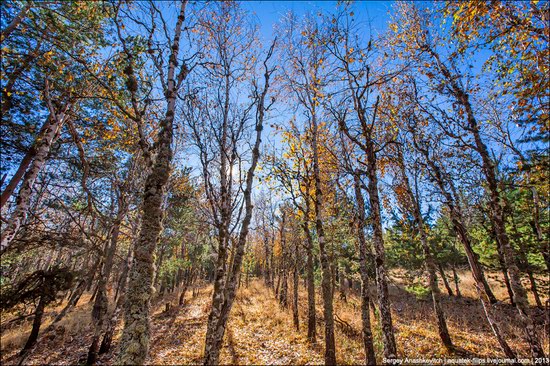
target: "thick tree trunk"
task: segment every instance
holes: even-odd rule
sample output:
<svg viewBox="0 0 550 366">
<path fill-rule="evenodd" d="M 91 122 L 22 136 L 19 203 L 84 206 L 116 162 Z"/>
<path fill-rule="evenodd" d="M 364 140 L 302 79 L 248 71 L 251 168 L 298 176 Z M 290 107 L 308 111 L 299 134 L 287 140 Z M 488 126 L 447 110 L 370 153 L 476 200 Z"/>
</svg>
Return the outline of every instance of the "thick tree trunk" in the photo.
<svg viewBox="0 0 550 366">
<path fill-rule="evenodd" d="M 150 337 L 150 303 L 153 291 L 152 287 L 155 270 L 154 265 L 154 256 L 162 226 L 163 210 L 162 206 L 165 187 L 169 179 L 172 155 L 173 125 L 177 92 L 175 69 L 178 62 L 179 47 L 187 0 L 182 0 L 175 28 L 167 75 L 167 88 L 165 94 L 167 103 L 165 116 L 161 122 L 156 145 L 156 157 L 146 179 L 141 210 L 141 229 L 134 250 L 133 262 L 129 275 L 129 281 L 126 299 L 124 317 L 125 323 L 120 344 L 120 351 L 117 362 L 121 364 L 143 364 L 148 354 Z M 182 65 L 178 79 L 178 85 L 187 75 L 184 71 L 185 65 Z"/>
<path fill-rule="evenodd" d="M 48 116 L 32 146 L 27 152 L 20 163 L 18 168 L 1 194 L 0 199 L 0 209 L 3 208 L 6 203 L 13 193 L 36 155 L 37 151 L 36 147 L 39 145 L 44 135 L 49 129 L 53 121 L 52 116 Z"/>
<path fill-rule="evenodd" d="M 365 352 L 365 365 L 376 365 L 376 360 L 374 348 L 372 330 L 371 328 L 369 302 L 370 303 L 369 290 L 368 258 L 371 254 L 367 246 L 364 228 L 366 222 L 365 211 L 365 204 L 363 195 L 361 191 L 361 183 L 359 175 L 356 171 L 354 177 L 354 191 L 357 204 L 356 225 L 357 235 L 359 244 L 360 262 L 361 290 L 361 302 L 362 330 L 363 344 Z"/>
</svg>

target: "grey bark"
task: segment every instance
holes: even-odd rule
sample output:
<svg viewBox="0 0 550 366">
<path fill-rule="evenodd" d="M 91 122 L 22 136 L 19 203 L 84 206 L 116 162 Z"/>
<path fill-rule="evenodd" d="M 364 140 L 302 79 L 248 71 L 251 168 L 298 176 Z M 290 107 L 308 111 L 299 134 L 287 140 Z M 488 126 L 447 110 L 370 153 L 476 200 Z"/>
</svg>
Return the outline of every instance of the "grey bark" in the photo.
<svg viewBox="0 0 550 366">
<path fill-rule="evenodd" d="M 336 356 L 334 332 L 333 288 L 331 268 L 326 247 L 323 220 L 323 211 L 324 207 L 323 194 L 321 183 L 321 177 L 318 147 L 318 124 L 314 104 L 312 102 L 313 108 L 311 115 L 312 133 L 313 168 L 315 187 L 314 207 L 315 209 L 315 224 L 319 245 L 321 266 L 322 268 L 322 279 L 321 284 L 324 309 L 323 313 L 325 320 L 325 355 L 324 357 L 326 365 L 336 365 Z"/>
<path fill-rule="evenodd" d="M 116 362 L 120 364 L 143 364 L 148 354 L 150 337 L 150 303 L 153 292 L 152 283 L 155 271 L 154 264 L 154 256 L 162 226 L 163 210 L 162 206 L 165 187 L 169 179 L 172 155 L 173 125 L 178 87 L 187 75 L 187 67 L 183 62 L 176 81 L 176 71 L 183 23 L 185 19 L 185 11 L 188 0 L 182 0 L 176 23 L 169 61 L 165 95 L 167 104 L 165 115 L 161 122 L 156 145 L 156 156 L 146 179 L 141 209 L 141 229 L 137 240 L 135 244 L 133 262 L 129 275 L 129 281 L 125 304 L 124 319 L 124 327 L 120 344 L 120 352 Z"/>
<path fill-rule="evenodd" d="M 436 271 L 437 271 L 435 260 L 433 256 L 425 229 L 419 202 L 411 187 L 409 179 L 407 175 L 404 159 L 400 146 L 397 146 L 397 153 L 398 165 L 400 169 L 401 176 L 411 207 L 416 226 L 416 231 L 418 232 L 424 255 L 425 264 L 429 279 L 429 286 L 431 291 L 434 311 L 436 316 L 438 327 L 438 333 L 443 344 L 448 351 L 453 351 L 454 347 L 447 326 L 444 312 L 441 305 L 441 295 L 439 287 L 437 283 Z M 447 282 L 446 287 L 450 288 Z"/>
<path fill-rule="evenodd" d="M 203 365 L 218 365 L 219 357 L 228 317 L 234 301 L 236 293 L 237 278 L 240 273 L 249 227 L 251 221 L 253 208 L 251 195 L 254 176 L 260 153 L 261 136 L 263 129 L 263 125 L 266 109 L 265 99 L 269 89 L 269 81 L 273 70 L 269 70 L 267 63 L 271 57 L 274 47 L 273 43 L 264 62 L 264 85 L 260 94 L 255 90 L 256 104 L 256 133 L 254 146 L 252 150 L 252 157 L 250 166 L 246 174 L 246 181 L 243 195 L 244 201 L 244 215 L 237 241 L 233 260 L 225 283 L 223 283 L 225 268 L 225 257 L 221 258 L 222 253 L 218 252 L 218 265 L 214 287 L 212 307 L 208 320 Z M 220 243 L 219 250 L 225 250 Z"/>
<path fill-rule="evenodd" d="M 17 233 L 27 214 L 35 181 L 45 164 L 52 145 L 58 137 L 61 129 L 69 116 L 72 105 L 67 103 L 60 111 L 55 111 L 50 102 L 50 115 L 51 121 L 41 134 L 41 138 L 36 141 L 34 145 L 35 153 L 34 158 L 23 178 L 18 193 L 15 204 L 15 208 L 0 236 L 0 253 L 4 253 L 8 249 Z M 45 97 L 49 98 L 49 94 Z"/>
<path fill-rule="evenodd" d="M 370 317 L 370 311 L 369 304 L 370 300 L 369 291 L 368 257 L 372 254 L 367 246 L 365 234 L 365 225 L 366 221 L 365 212 L 365 204 L 363 195 L 361 191 L 361 182 L 358 172 L 354 172 L 354 191 L 357 204 L 356 224 L 357 235 L 359 244 L 360 264 L 361 288 L 361 307 L 363 344 L 365 352 L 365 365 L 376 365 L 376 360 L 374 348 Z"/>
<path fill-rule="evenodd" d="M 426 162 L 430 168 L 430 173 L 431 177 L 439 188 L 445 199 L 445 203 L 449 209 L 453 228 L 458 239 L 462 243 L 466 253 L 473 277 L 476 284 L 476 288 L 488 322 L 504 354 L 509 358 L 516 358 L 516 354 L 510 347 L 502 335 L 491 304 L 487 291 L 485 277 L 476 255 L 472 248 L 470 238 L 466 229 L 461 211 L 453 196 L 454 188 L 452 181 L 447 182 L 451 189 L 446 186 L 442 170 L 429 155 L 428 151 L 415 140 L 413 140 L 416 149 L 424 155 Z"/>
<path fill-rule="evenodd" d="M 480 129 L 471 104 L 469 95 L 459 84 L 457 79 L 440 59 L 438 54 L 428 48 L 430 54 L 436 62 L 442 74 L 450 85 L 450 89 L 458 102 L 464 108 L 467 118 L 467 130 L 474 139 L 476 152 L 480 155 L 482 163 L 482 170 L 487 182 L 487 192 L 490 198 L 489 204 L 491 211 L 491 220 L 493 224 L 497 240 L 503 250 L 505 263 L 509 275 L 515 306 L 518 312 L 519 320 L 524 333 L 524 338 L 529 344 L 533 358 L 544 358 L 545 354 L 528 311 L 529 306 L 526 291 L 521 282 L 521 276 L 516 261 L 516 257 L 505 228 L 504 206 L 505 200 L 499 190 L 494 161 L 490 157 L 487 147 L 480 134 Z"/>
</svg>

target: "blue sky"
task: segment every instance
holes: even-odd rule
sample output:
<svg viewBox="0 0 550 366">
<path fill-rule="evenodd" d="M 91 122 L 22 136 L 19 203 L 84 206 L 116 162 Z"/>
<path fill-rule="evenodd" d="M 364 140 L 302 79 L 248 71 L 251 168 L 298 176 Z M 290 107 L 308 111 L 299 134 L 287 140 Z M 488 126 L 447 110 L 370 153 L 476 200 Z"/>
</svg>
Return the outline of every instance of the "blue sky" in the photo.
<svg viewBox="0 0 550 366">
<path fill-rule="evenodd" d="M 273 32 L 273 26 L 287 11 L 292 11 L 298 14 L 305 14 L 309 12 L 324 11 L 330 11 L 336 8 L 337 1 L 246 1 L 242 2 L 242 6 L 256 15 L 261 26 L 261 32 L 263 40 L 268 40 L 272 38 Z M 380 32 L 384 30 L 388 19 L 388 13 L 391 7 L 391 1 L 356 1 L 352 6 L 354 12 L 359 21 L 370 21 L 374 32 Z"/>
</svg>

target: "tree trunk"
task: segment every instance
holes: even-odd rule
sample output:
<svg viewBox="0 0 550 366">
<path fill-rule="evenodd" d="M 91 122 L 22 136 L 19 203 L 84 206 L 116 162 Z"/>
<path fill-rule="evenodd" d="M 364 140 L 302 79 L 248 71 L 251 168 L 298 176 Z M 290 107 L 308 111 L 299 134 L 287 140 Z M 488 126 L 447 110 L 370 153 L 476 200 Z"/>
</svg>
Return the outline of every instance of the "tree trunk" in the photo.
<svg viewBox="0 0 550 366">
<path fill-rule="evenodd" d="M 504 199 L 499 192 L 497 175 L 496 177 L 495 165 L 489 154 L 488 149 L 481 136 L 479 126 L 474 113 L 468 94 L 459 84 L 457 80 L 440 60 L 438 55 L 432 50 L 429 50 L 430 54 L 434 57 L 443 76 L 447 79 L 457 101 L 465 109 L 468 125 L 468 131 L 471 133 L 475 143 L 475 149 L 481 157 L 482 165 L 482 170 L 487 182 L 487 189 L 490 199 L 489 204 L 491 211 L 491 220 L 493 224 L 497 240 L 503 251 L 505 264 L 510 278 L 510 284 L 512 289 L 515 306 L 518 311 L 520 324 L 524 332 L 524 337 L 530 346 L 532 356 L 535 358 L 544 358 L 545 356 L 542 346 L 536 332 L 533 322 L 528 313 L 528 303 L 527 294 L 521 282 L 521 276 L 516 262 L 514 250 L 511 245 L 506 231 L 504 213 Z"/>
<path fill-rule="evenodd" d="M 510 347 L 502 335 L 494 314 L 493 310 L 487 290 L 487 282 L 485 281 L 483 272 L 471 245 L 470 239 L 463 221 L 460 208 L 455 204 L 455 200 L 451 192 L 455 191 L 452 181 L 448 181 L 451 189 L 447 189 L 441 170 L 430 157 L 427 150 L 414 141 L 415 146 L 424 156 L 427 163 L 431 169 L 430 173 L 432 178 L 439 188 L 446 200 L 446 204 L 449 209 L 453 228 L 457 237 L 464 247 L 476 286 L 487 320 L 505 355 L 509 358 L 516 358 L 516 354 Z"/>
<path fill-rule="evenodd" d="M 0 236 L 0 253 L 4 253 L 7 250 L 25 219 L 28 211 L 34 184 L 38 175 L 44 166 L 52 145 L 58 137 L 72 107 L 72 104 L 66 104 L 62 110 L 57 113 L 54 111 L 50 111 L 51 115 L 51 123 L 46 122 L 46 126 L 41 133 L 40 137 L 33 146 L 35 152 L 34 157 L 30 166 L 24 175 L 22 181 L 15 204 L 15 208 Z M 1 198 L 7 200 L 9 194 Z"/>
<path fill-rule="evenodd" d="M 489 232 L 491 237 L 495 242 L 497 250 L 498 257 L 500 269 L 503 275 L 504 280 L 507 290 L 511 305 L 515 306 L 513 294 L 505 262 L 503 249 L 500 243 L 497 239 L 496 234 L 493 227 L 488 229 L 484 224 L 484 228 Z"/>
<path fill-rule="evenodd" d="M 392 321 L 391 310 L 385 265 L 385 253 L 380 208 L 380 202 L 378 188 L 378 179 L 377 177 L 375 147 L 373 141 L 368 138 L 367 145 L 368 150 L 367 155 L 367 171 L 368 183 L 367 187 L 368 191 L 371 210 L 371 218 L 373 229 L 374 253 L 380 316 L 384 347 L 384 354 L 385 358 L 390 359 L 397 357 L 397 352 Z"/>
<path fill-rule="evenodd" d="M 263 127 L 264 115 L 266 111 L 265 106 L 265 98 L 269 89 L 269 81 L 272 71 L 268 71 L 267 62 L 273 53 L 274 43 L 270 49 L 264 64 L 265 69 L 264 78 L 264 86 L 260 95 L 255 94 L 257 98 L 256 131 L 256 137 L 252 153 L 252 157 L 250 166 L 246 174 L 246 179 L 245 188 L 243 193 L 244 215 L 236 245 L 234 258 L 231 264 L 225 285 L 216 281 L 214 288 L 212 309 L 209 316 L 209 320 L 207 327 L 204 356 L 203 365 L 217 365 L 219 362 L 219 357 L 228 317 L 236 295 L 236 287 L 237 277 L 240 273 L 249 227 L 251 221 L 253 208 L 252 201 L 252 190 L 254 175 L 260 154 L 260 146 Z M 224 269 L 220 265 L 217 269 L 221 271 L 221 278 L 223 281 L 223 273 Z"/>
<path fill-rule="evenodd" d="M 127 275 L 123 274 L 120 281 L 121 283 L 117 289 L 119 296 L 115 302 L 115 308 L 113 311 L 112 315 L 108 320 L 101 344 L 99 350 L 99 354 L 103 354 L 110 351 L 115 328 L 121 313 L 123 309 L 123 305 L 125 301 L 125 294 L 127 286 Z M 131 250 L 129 250 L 126 262 L 126 269 L 130 265 L 131 257 Z M 127 273 L 127 270 L 124 272 Z"/>
<path fill-rule="evenodd" d="M 280 271 L 281 285 L 279 295 L 279 301 L 282 306 L 286 308 L 288 305 L 288 258 L 289 252 L 287 247 L 286 240 L 285 226 L 286 220 L 285 214 L 283 211 L 282 215 L 280 232 L 281 248 L 282 248 L 281 259 Z"/>
<path fill-rule="evenodd" d="M 31 349 L 35 344 L 38 338 L 39 332 L 41 326 L 42 320 L 43 315 L 46 304 L 45 296 L 43 294 L 40 299 L 36 308 L 31 332 L 27 340 L 25 345 L 21 351 L 19 355 L 24 355 L 26 351 Z"/>
<path fill-rule="evenodd" d="M 298 258 L 299 254 L 298 249 L 298 242 L 295 238 L 294 254 L 293 273 L 293 307 L 292 305 L 293 311 L 293 323 L 297 331 L 299 331 L 299 315 L 298 302 L 299 280 L 299 266 L 298 268 L 299 263 Z"/>
<path fill-rule="evenodd" d="M 316 317 L 315 294 L 314 271 L 313 246 L 313 242 L 307 221 L 307 215 L 305 220 L 304 218 L 303 229 L 306 237 L 307 243 L 306 249 L 307 253 L 306 273 L 308 302 L 308 338 L 311 343 L 316 343 Z"/>
<path fill-rule="evenodd" d="M 369 302 L 370 302 L 369 293 L 368 256 L 372 254 L 368 248 L 365 236 L 365 229 L 364 227 L 366 222 L 364 197 L 361 191 L 361 183 L 359 175 L 356 171 L 354 174 L 354 191 L 357 204 L 356 225 L 357 235 L 359 244 L 360 262 L 361 290 L 361 301 L 362 331 L 363 343 L 365 354 L 365 365 L 376 365 L 376 360 L 374 348 L 372 330 L 371 328 Z"/>
<path fill-rule="evenodd" d="M 98 285 L 98 288 L 96 297 L 92 311 L 92 321 L 94 328 L 91 344 L 89 348 L 86 364 L 89 365 L 94 365 L 97 361 L 98 353 L 100 346 L 100 339 L 108 310 L 109 300 L 108 302 L 107 286 L 111 273 L 113 265 L 113 261 L 117 246 L 121 223 L 125 213 L 125 208 L 121 206 L 115 219 L 110 237 L 110 244 L 104 253 L 105 259 Z"/>
<path fill-rule="evenodd" d="M 175 71 L 178 61 L 179 47 L 187 0 L 182 0 L 180 9 L 175 28 L 167 75 L 167 86 L 165 94 L 167 104 L 165 115 L 159 126 L 158 139 L 155 145 L 157 154 L 146 179 L 141 210 L 141 227 L 138 238 L 135 244 L 133 262 L 129 275 L 129 281 L 126 299 L 124 317 L 125 323 L 120 344 L 120 351 L 117 362 L 121 364 L 143 364 L 148 354 L 150 337 L 150 303 L 153 291 L 152 287 L 155 269 L 154 264 L 154 256 L 162 227 L 163 210 L 162 206 L 165 187 L 168 181 L 172 156 L 173 125 L 177 90 Z M 185 64 L 183 64 L 177 81 L 183 80 L 187 74 L 183 73 Z"/>
<path fill-rule="evenodd" d="M 315 186 L 315 195 L 314 199 L 315 215 L 315 220 L 320 252 L 320 258 L 322 270 L 322 281 L 321 283 L 324 308 L 325 328 L 325 365 L 336 365 L 336 357 L 334 331 L 333 296 L 332 278 L 330 262 L 327 254 L 323 222 L 323 193 L 321 185 L 321 177 L 318 146 L 318 126 L 315 113 L 312 113 L 311 123 L 312 122 L 313 167 Z"/>
<path fill-rule="evenodd" d="M 534 277 L 532 268 L 528 260 L 527 254 L 527 249 L 525 243 L 518 230 L 516 222 L 513 216 L 511 219 L 512 223 L 513 233 L 516 238 L 519 244 L 519 256 L 524 268 L 528 276 L 530 283 L 531 290 L 533 294 L 536 303 L 538 308 L 543 309 L 543 307 L 537 288 L 536 282 Z"/>
<path fill-rule="evenodd" d="M 36 139 L 31 147 L 27 152 L 20 163 L 18 168 L 1 194 L 0 201 L 0 209 L 4 207 L 4 206 L 15 190 L 15 189 L 23 177 L 28 167 L 31 163 L 36 155 L 37 151 L 37 147 L 40 143 L 44 136 L 51 126 L 53 119 L 50 114 L 42 126 Z"/>
<path fill-rule="evenodd" d="M 447 292 L 448 292 L 449 296 L 454 296 L 454 295 L 450 286 L 447 278 L 441 263 L 438 262 L 437 265 L 440 275 L 442 279 Z"/>
<path fill-rule="evenodd" d="M 436 270 L 437 272 L 435 261 L 431 252 L 430 246 L 426 232 L 424 228 L 424 223 L 419 202 L 417 197 L 413 192 L 407 174 L 404 160 L 400 146 L 397 147 L 398 163 L 401 171 L 401 175 L 411 206 L 411 210 L 416 223 L 416 228 L 419 235 L 424 254 L 425 264 L 429 277 L 429 286 L 431 290 L 434 310 L 436 316 L 438 327 L 438 332 L 441 340 L 446 349 L 451 352 L 454 348 L 448 329 L 440 300 L 441 295 L 439 287 L 437 283 Z M 447 282 L 443 271 L 440 264 L 439 264 L 448 292 L 450 288 Z"/>
<path fill-rule="evenodd" d="M 545 261 L 546 265 L 548 271 L 550 271 L 550 240 L 544 240 L 543 232 L 540 223 L 540 201 L 538 193 L 536 187 L 531 187 L 531 191 L 532 193 L 534 210 L 533 217 L 533 229 L 538 241 L 539 245 L 540 251 Z"/>
<path fill-rule="evenodd" d="M 460 298 L 462 297 L 459 286 L 459 279 L 458 275 L 454 266 L 452 266 L 453 275 L 455 287 L 456 294 L 458 298 Z"/>
</svg>

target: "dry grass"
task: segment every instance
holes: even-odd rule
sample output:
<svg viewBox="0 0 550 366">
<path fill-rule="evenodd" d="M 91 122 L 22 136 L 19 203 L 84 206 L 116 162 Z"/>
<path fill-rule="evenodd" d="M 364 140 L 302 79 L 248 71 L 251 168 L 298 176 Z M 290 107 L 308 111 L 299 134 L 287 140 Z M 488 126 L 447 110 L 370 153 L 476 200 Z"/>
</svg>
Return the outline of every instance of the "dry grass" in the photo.
<svg viewBox="0 0 550 366">
<path fill-rule="evenodd" d="M 318 344 L 310 344 L 306 338 L 307 295 L 304 288 L 299 288 L 300 331 L 296 330 L 292 323 L 292 313 L 290 308 L 282 308 L 275 299 L 272 291 L 266 288 L 260 280 L 254 280 L 248 288 L 243 286 L 239 291 L 228 323 L 221 358 L 221 364 L 318 364 L 323 362 L 323 341 L 324 329 L 321 298 L 317 295 Z M 184 307 L 175 306 L 168 312 L 164 312 L 166 302 L 176 303 L 175 294 L 155 302 L 152 318 L 152 335 L 149 364 L 200 364 L 203 354 L 207 320 L 211 299 L 212 286 L 203 286 L 195 297 L 188 291 Z M 399 275 L 394 273 L 390 290 L 399 357 L 434 357 L 449 356 L 440 344 L 430 301 L 419 300 L 402 288 L 404 284 Z M 464 295 L 462 299 L 444 296 L 443 307 L 447 317 L 449 329 L 455 345 L 461 348 L 464 354 L 473 357 L 502 357 L 498 345 L 485 321 L 479 301 L 475 300 L 471 276 L 466 272 L 461 272 L 461 290 Z M 60 322 L 63 332 L 58 332 L 42 341 L 27 361 L 33 363 L 76 364 L 83 361 L 90 342 L 91 332 L 89 294 Z M 351 329 L 336 323 L 337 361 L 342 364 L 363 364 L 364 356 L 360 333 L 361 325 L 360 300 L 356 294 L 348 293 L 346 302 L 335 295 L 334 309 L 338 317 L 350 325 Z M 14 356 L 23 345 L 29 333 L 31 322 L 27 321 L 22 324 L 2 331 L 1 346 L 1 359 L 3 364 L 12 364 L 17 360 Z M 506 304 L 499 304 L 499 313 L 503 318 L 503 331 L 512 348 L 518 351 L 518 355 L 527 357 L 530 353 L 526 344 L 518 335 L 522 333 L 515 324 L 505 319 L 515 319 L 515 310 Z M 381 335 L 375 314 L 371 312 L 371 316 L 378 361 L 381 362 L 382 348 Z M 489 278 L 497 297 L 502 300 L 506 297 L 506 291 L 497 273 L 490 273 Z M 48 309 L 44 330 L 64 304 Z M 113 351 L 100 357 L 100 364 L 113 364 Z M 112 347 L 115 351 L 121 331 L 119 323 Z M 548 282 L 541 281 L 541 294 L 547 294 Z M 548 350 L 548 335 L 542 339 Z"/>
</svg>

